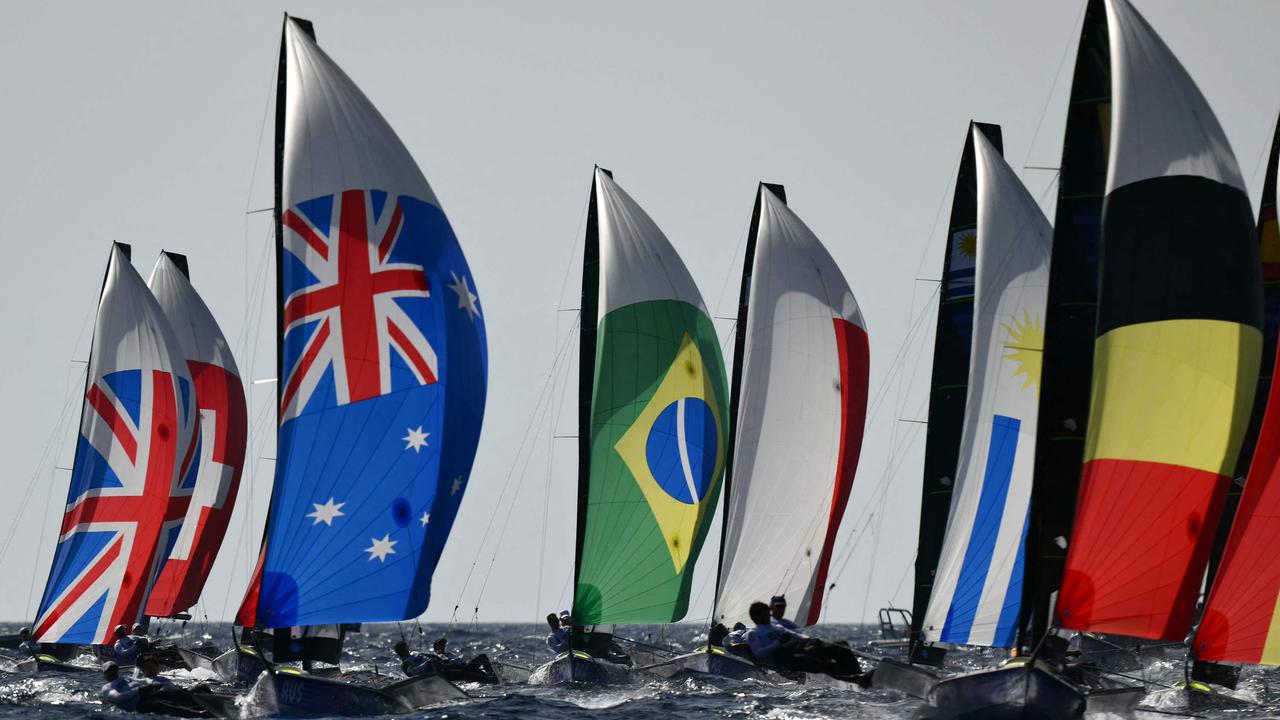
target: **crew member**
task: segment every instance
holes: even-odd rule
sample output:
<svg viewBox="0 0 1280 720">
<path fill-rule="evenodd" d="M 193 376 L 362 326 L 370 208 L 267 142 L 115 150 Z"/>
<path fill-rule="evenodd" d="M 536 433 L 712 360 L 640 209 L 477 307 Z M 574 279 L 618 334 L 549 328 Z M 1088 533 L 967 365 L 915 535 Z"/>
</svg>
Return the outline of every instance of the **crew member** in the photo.
<svg viewBox="0 0 1280 720">
<path fill-rule="evenodd" d="M 103 667 L 103 675 L 106 682 L 101 688 L 100 696 L 103 700 L 128 711 L 135 711 L 138 705 L 141 689 L 120 676 L 118 664 L 113 661 L 108 661 Z"/>
<path fill-rule="evenodd" d="M 479 654 L 467 661 L 459 654 L 448 649 L 448 640 L 442 637 L 435 641 L 430 656 L 439 671 L 448 669 L 463 670 L 482 675 L 487 679 L 496 680 L 496 674 L 486 654 Z"/>
<path fill-rule="evenodd" d="M 789 630 L 796 631 L 800 630 L 794 622 L 785 618 L 787 606 L 787 602 L 784 595 L 776 595 L 771 598 L 769 609 L 773 622 Z"/>
<path fill-rule="evenodd" d="M 116 662 L 123 665 L 134 665 L 137 660 L 140 648 L 137 640 L 129 635 L 125 625 L 121 624 L 116 626 L 113 633 L 114 641 L 111 648 L 111 655 Z"/>
<path fill-rule="evenodd" d="M 749 614 L 756 626 L 748 634 L 748 640 L 751 650 L 758 661 L 766 665 L 789 671 L 822 673 L 865 686 L 870 684 L 871 672 L 863 672 L 856 655 L 845 645 L 812 638 L 773 622 L 770 607 L 761 602 L 751 604 Z"/>
<path fill-rule="evenodd" d="M 429 673 L 433 671 L 432 660 L 422 653 L 410 651 L 407 641 L 401 640 L 394 645 L 394 653 L 400 658 L 402 670 L 407 677 L 412 677 Z"/>
<path fill-rule="evenodd" d="M 548 647 L 553 653 L 558 654 L 568 651 L 570 648 L 569 638 L 571 629 L 571 618 L 570 623 L 567 627 L 555 613 L 549 613 L 546 618 L 550 631 L 546 638 L 546 643 Z"/>
</svg>

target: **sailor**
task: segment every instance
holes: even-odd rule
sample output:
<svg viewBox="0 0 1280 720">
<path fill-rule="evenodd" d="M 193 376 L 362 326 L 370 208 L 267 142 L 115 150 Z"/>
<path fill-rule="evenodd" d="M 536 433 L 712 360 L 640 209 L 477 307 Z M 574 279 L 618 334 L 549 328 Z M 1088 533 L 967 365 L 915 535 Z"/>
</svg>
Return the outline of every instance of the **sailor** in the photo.
<svg viewBox="0 0 1280 720">
<path fill-rule="evenodd" d="M 723 647 L 724 640 L 728 636 L 729 632 L 728 628 L 721 623 L 715 623 L 709 631 L 707 643 L 708 647 Z"/>
<path fill-rule="evenodd" d="M 770 605 L 770 611 L 773 622 L 789 630 L 798 631 L 798 626 L 793 622 L 785 618 L 787 603 L 785 595 L 776 595 L 771 598 Z"/>
<path fill-rule="evenodd" d="M 492 678 L 496 678 L 496 674 L 486 654 L 479 654 L 467 661 L 459 654 L 448 649 L 448 642 L 446 638 L 442 637 L 435 641 L 429 656 L 438 670 L 457 669 L 465 670 Z"/>
<path fill-rule="evenodd" d="M 788 671 L 822 673 L 865 686 L 870 684 L 871 672 L 863 672 L 856 655 L 845 645 L 823 641 L 787 628 L 773 621 L 770 606 L 758 601 L 750 606 L 749 614 L 756 626 L 747 634 L 751 651 L 760 663 Z"/>
<path fill-rule="evenodd" d="M 111 648 L 111 655 L 117 663 L 125 665 L 135 665 L 140 649 L 137 640 L 129 635 L 125 625 L 121 624 L 116 626 L 113 633 L 114 641 Z"/>
<path fill-rule="evenodd" d="M 560 617 L 553 613 L 548 614 L 546 618 L 550 631 L 546 639 L 547 646 L 555 654 L 566 652 L 570 649 L 571 618 L 566 611 Z M 568 617 L 568 624 L 562 619 Z"/>
<path fill-rule="evenodd" d="M 23 655 L 34 655 L 36 651 L 36 645 L 32 641 L 30 628 L 26 627 L 22 627 L 19 631 L 19 642 L 16 649 Z"/>
<path fill-rule="evenodd" d="M 153 643 L 147 634 L 143 625 L 139 623 L 135 623 L 130 632 L 130 636 L 135 642 L 138 648 L 139 655 L 150 651 Z"/>
<path fill-rule="evenodd" d="M 171 680 L 159 675 L 160 666 L 156 658 L 151 655 L 141 655 L 138 660 L 134 682 L 143 690 L 153 690 L 160 691 L 173 689 L 174 685 Z"/>
<path fill-rule="evenodd" d="M 410 651 L 407 641 L 401 640 L 394 645 L 394 653 L 400 658 L 402 670 L 407 677 L 412 677 L 429 673 L 433 671 L 432 660 L 426 654 Z"/>
<path fill-rule="evenodd" d="M 141 687 L 135 685 L 128 680 L 120 677 L 119 668 L 115 662 L 109 661 L 103 666 L 103 675 L 106 682 L 100 690 L 100 696 L 103 700 L 131 712 L 137 709 L 141 691 Z"/>
<path fill-rule="evenodd" d="M 755 659 L 748 642 L 748 630 L 745 624 L 738 622 L 734 626 L 731 632 L 726 635 L 722 643 L 723 648 L 732 654 L 754 661 Z"/>
</svg>

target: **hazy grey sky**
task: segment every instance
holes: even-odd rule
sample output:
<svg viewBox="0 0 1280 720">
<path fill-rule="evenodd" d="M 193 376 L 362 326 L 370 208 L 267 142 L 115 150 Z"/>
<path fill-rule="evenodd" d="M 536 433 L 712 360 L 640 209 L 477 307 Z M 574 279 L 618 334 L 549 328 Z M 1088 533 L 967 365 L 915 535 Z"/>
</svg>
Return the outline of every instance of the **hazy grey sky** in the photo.
<svg viewBox="0 0 1280 720">
<path fill-rule="evenodd" d="M 0 336 L 8 338 L 1 374 L 0 454 L 8 463 L 0 484 L 0 619 L 30 619 L 47 574 L 74 447 L 83 369 L 92 317 L 111 240 L 133 244 L 135 265 L 147 276 L 161 247 L 189 255 L 193 281 L 223 325 L 247 380 L 275 377 L 270 213 L 244 214 L 271 205 L 270 107 L 283 11 L 314 20 L 319 42 L 379 107 L 429 178 L 467 253 L 487 318 L 491 359 L 488 413 L 472 480 L 436 578 L 428 620 L 470 619 L 477 604 L 481 621 L 526 620 L 568 604 L 573 554 L 574 442 L 549 436 L 575 433 L 573 368 L 561 367 L 550 405 L 537 406 L 558 349 L 569 336 L 577 303 L 580 244 L 592 164 L 607 166 L 681 251 L 713 314 L 731 316 L 755 182 L 784 182 L 791 205 L 830 248 L 862 305 L 871 336 L 873 409 L 824 619 L 860 621 L 891 600 L 909 606 L 923 435 L 925 407 L 933 330 L 933 285 L 915 278 L 936 278 L 954 173 L 969 118 L 1003 124 L 1006 154 L 1014 166 L 1057 166 L 1082 0 L 998 0 L 882 2 L 659 2 L 568 2 L 26 3 L 0 11 L 0 233 L 6 253 L 0 284 Z M 1221 119 L 1257 205 L 1263 160 L 1280 103 L 1280 63 L 1274 50 L 1280 3 L 1266 0 L 1134 0 L 1191 72 Z M 234 613 L 253 563 L 270 489 L 274 445 L 271 385 L 251 386 L 252 455 L 228 538 L 197 612 L 219 620 Z M 690 618 L 708 616 L 718 520 L 700 564 Z M 1053 173 L 1026 169 L 1021 176 L 1051 214 Z"/>
</svg>

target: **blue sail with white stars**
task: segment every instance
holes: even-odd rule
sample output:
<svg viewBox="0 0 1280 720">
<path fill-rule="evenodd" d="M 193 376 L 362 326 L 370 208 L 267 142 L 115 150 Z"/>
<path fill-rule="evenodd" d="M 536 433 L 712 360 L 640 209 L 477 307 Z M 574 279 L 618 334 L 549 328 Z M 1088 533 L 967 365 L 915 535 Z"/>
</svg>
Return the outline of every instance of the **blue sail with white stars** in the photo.
<svg viewBox="0 0 1280 720">
<path fill-rule="evenodd" d="M 279 223 L 280 347 L 278 456 L 263 557 L 256 605 L 256 626 L 269 627 L 400 620 L 421 615 L 429 602 L 431 579 L 467 485 L 479 436 L 486 395 L 487 359 L 484 317 L 467 261 L 433 192 L 401 141 L 363 93 L 316 44 L 309 24 L 290 18 L 285 23 L 281 62 L 280 187 Z"/>
</svg>

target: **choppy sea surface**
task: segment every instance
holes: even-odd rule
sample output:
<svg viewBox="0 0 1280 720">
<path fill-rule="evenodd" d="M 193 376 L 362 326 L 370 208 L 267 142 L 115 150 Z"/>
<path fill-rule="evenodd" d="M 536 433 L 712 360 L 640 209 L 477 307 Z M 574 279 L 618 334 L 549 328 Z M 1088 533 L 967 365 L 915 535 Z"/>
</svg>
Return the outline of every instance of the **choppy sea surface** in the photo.
<svg viewBox="0 0 1280 720">
<path fill-rule="evenodd" d="M 922 702 L 885 690 L 849 690 L 702 678 L 677 680 L 647 679 L 621 686 L 598 687 L 464 686 L 473 699 L 420 711 L 410 717 L 460 719 L 518 718 L 674 720 L 681 718 L 765 718 L 781 720 L 852 718 L 887 719 L 933 717 Z M 399 667 L 390 648 L 403 636 L 416 648 L 426 649 L 436 637 L 447 636 L 453 647 L 467 655 L 483 652 L 496 659 L 533 667 L 551 659 L 544 645 L 544 629 L 534 624 L 424 625 L 409 624 L 365 626 L 363 632 L 348 636 L 343 669 L 376 671 L 399 676 Z M 98 694 L 102 681 L 99 675 L 35 675 L 15 673 L 12 663 L 0 661 L 0 720 L 35 718 L 42 720 L 122 716 L 129 714 L 99 701 Z M 1181 693 L 1159 689 L 1183 678 L 1182 650 L 1172 647 L 1156 653 L 1139 673 L 1152 691 L 1143 704 L 1153 709 L 1132 715 L 1143 720 L 1178 716 L 1239 719 L 1280 718 L 1280 670 L 1246 668 L 1235 696 L 1257 704 L 1244 710 L 1188 711 L 1183 705 Z M 618 635 L 672 650 L 695 648 L 705 637 L 701 628 L 690 624 L 659 627 L 619 627 Z M 193 645 L 205 640 L 228 647 L 233 633 L 229 625 L 192 623 L 161 626 L 155 634 Z M 863 647 L 879 633 L 868 626 L 823 626 L 813 634 Z M 952 652 L 948 669 L 989 667 L 997 663 L 994 655 Z M 181 685 L 207 680 L 188 670 L 166 673 Z M 0 633 L 16 632 L 17 626 L 0 625 Z M 86 656 L 75 662 L 96 666 Z"/>
</svg>

